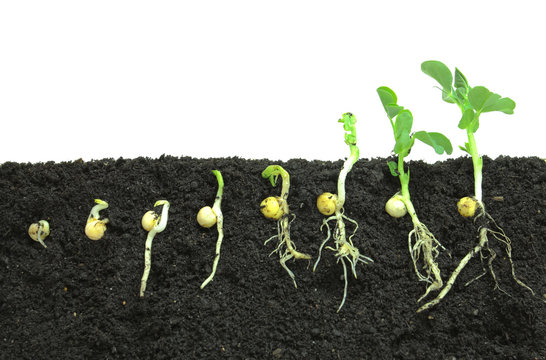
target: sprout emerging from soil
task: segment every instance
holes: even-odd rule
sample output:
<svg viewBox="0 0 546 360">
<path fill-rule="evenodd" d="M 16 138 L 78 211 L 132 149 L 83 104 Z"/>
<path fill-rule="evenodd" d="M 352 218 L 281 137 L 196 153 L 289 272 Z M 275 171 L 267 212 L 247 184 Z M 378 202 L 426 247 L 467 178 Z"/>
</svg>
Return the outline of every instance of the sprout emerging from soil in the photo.
<svg viewBox="0 0 546 360">
<path fill-rule="evenodd" d="M 208 283 L 212 281 L 215 275 L 219 261 L 222 242 L 224 237 L 223 226 L 223 215 L 221 209 L 221 205 L 224 183 L 223 178 L 220 171 L 216 170 L 212 170 L 212 173 L 216 176 L 218 184 L 218 189 L 212 209 L 208 206 L 202 208 L 199 212 L 197 218 L 198 223 L 203 227 L 208 228 L 212 227 L 216 223 L 217 225 L 218 237 L 216 245 L 215 256 L 212 271 L 208 278 L 201 284 L 200 288 L 203 289 Z"/>
<path fill-rule="evenodd" d="M 88 218 L 85 229 L 85 233 L 88 238 L 92 240 L 98 240 L 102 238 L 106 230 L 106 224 L 110 221 L 107 219 L 100 219 L 100 211 L 108 208 L 108 203 L 99 199 L 94 199 L 96 204 L 92 209 Z"/>
<path fill-rule="evenodd" d="M 453 149 L 450 141 L 443 135 L 439 133 L 422 131 L 411 133 L 413 118 L 410 111 L 397 104 L 397 97 L 393 90 L 387 87 L 379 87 L 377 92 L 392 126 L 395 139 L 394 153 L 398 155 L 398 164 L 392 161 L 387 162 L 392 175 L 399 178 L 401 185 L 401 191 L 393 196 L 386 204 L 386 210 L 389 215 L 396 218 L 402 217 L 408 212 L 411 217 L 414 226 L 408 236 L 408 245 L 415 272 L 419 280 L 428 284 L 424 294 L 419 298 L 418 302 L 427 296 L 430 291 L 438 290 L 444 285 L 436 259 L 439 253 L 438 248 L 445 249 L 425 225 L 418 218 L 410 198 L 409 187 L 410 172 L 404 170 L 404 158 L 409 154 L 416 138 L 435 149 L 436 154 L 451 154 Z M 417 264 L 422 256 L 422 265 Z M 420 272 L 422 267 L 424 273 Z"/>
<path fill-rule="evenodd" d="M 345 142 L 350 148 L 350 155 L 344 163 L 338 178 L 338 194 L 325 193 L 319 196 L 317 200 L 317 206 L 320 212 L 325 215 L 331 215 L 334 208 L 333 215 L 323 220 L 321 231 L 325 226 L 327 230 L 327 237 L 322 243 L 319 249 L 319 254 L 312 271 L 315 271 L 321 258 L 322 251 L 325 245 L 331 237 L 333 237 L 335 247 L 326 246 L 326 249 L 334 251 L 338 262 L 341 261 L 344 273 L 344 291 L 343 298 L 337 311 L 338 313 L 343 306 L 346 298 L 348 283 L 347 268 L 346 261 L 349 262 L 354 277 L 357 278 L 356 269 L 356 265 L 360 262 L 366 264 L 374 261 L 370 258 L 361 254 L 353 244 L 352 240 L 358 228 L 358 223 L 354 220 L 344 215 L 344 205 L 346 197 L 345 190 L 345 182 L 348 174 L 359 157 L 359 150 L 357 146 L 356 127 L 355 128 L 356 117 L 350 113 L 344 113 L 339 121 L 343 125 L 346 132 L 345 137 Z M 355 226 L 353 233 L 347 237 L 344 219 Z M 331 221 L 335 221 L 335 227 L 332 235 L 329 223 Z"/>
<path fill-rule="evenodd" d="M 49 223 L 45 220 L 41 220 L 37 223 L 34 223 L 29 226 L 28 232 L 29 236 L 35 241 L 39 242 L 44 248 L 48 248 L 47 247 L 43 240 L 50 234 L 50 230 Z"/>
<path fill-rule="evenodd" d="M 534 295 L 533 290 L 516 277 L 511 254 L 512 250 L 511 241 L 505 233 L 496 223 L 486 210 L 482 199 L 482 177 L 483 159 L 479 156 L 474 135 L 479 127 L 479 119 L 481 114 L 487 112 L 498 111 L 508 114 L 513 114 L 515 103 L 511 98 L 503 98 L 482 86 L 471 87 L 463 74 L 456 68 L 453 75 L 447 66 L 438 61 L 426 61 L 421 64 L 422 71 L 436 80 L 442 87 L 442 99 L 447 102 L 457 104 L 463 114 L 458 125 L 461 130 L 466 130 L 468 141 L 461 149 L 471 155 L 474 169 L 474 197 L 465 197 L 459 201 L 458 210 L 465 217 L 475 216 L 474 222 L 480 220 L 478 243 L 461 261 L 450 277 L 445 286 L 435 299 L 420 307 L 417 312 L 429 309 L 439 303 L 451 289 L 458 275 L 473 256 L 479 253 L 482 261 L 488 257 L 483 255 L 482 250 L 489 251 L 488 267 L 495 284 L 495 288 L 505 292 L 500 287 L 492 266 L 492 262 L 496 256 L 495 251 L 489 247 L 488 235 L 491 235 L 504 246 L 510 264 L 513 279 L 521 286 L 527 289 Z M 488 273 L 484 266 L 484 272 L 466 284 L 467 285 Z"/>
<path fill-rule="evenodd" d="M 291 259 L 311 259 L 311 256 L 297 251 L 295 245 L 290 236 L 290 228 L 291 222 L 296 218 L 292 213 L 292 219 L 289 219 L 290 212 L 287 200 L 289 192 L 290 182 L 290 178 L 288 172 L 278 165 L 269 165 L 262 173 L 262 178 L 270 180 L 272 187 L 276 186 L 279 174 L 282 179 L 282 188 L 280 197 L 268 197 L 260 204 L 260 210 L 266 218 L 272 219 L 277 221 L 277 234 L 265 241 L 264 245 L 274 239 L 278 240 L 276 248 L 270 255 L 278 252 L 280 260 L 280 264 L 284 268 L 291 278 L 296 288 L 297 286 L 293 272 L 287 267 L 286 262 Z"/>
<path fill-rule="evenodd" d="M 154 207 L 163 205 L 161 215 L 159 215 L 153 211 L 146 212 L 142 219 L 141 223 L 143 227 L 148 233 L 145 248 L 145 263 L 143 275 L 141 280 L 140 297 L 144 297 L 144 293 L 146 289 L 148 279 L 151 267 L 151 249 L 153 240 L 156 234 L 162 232 L 166 227 L 168 220 L 168 214 L 170 203 L 166 200 L 159 200 L 154 205 Z"/>
</svg>

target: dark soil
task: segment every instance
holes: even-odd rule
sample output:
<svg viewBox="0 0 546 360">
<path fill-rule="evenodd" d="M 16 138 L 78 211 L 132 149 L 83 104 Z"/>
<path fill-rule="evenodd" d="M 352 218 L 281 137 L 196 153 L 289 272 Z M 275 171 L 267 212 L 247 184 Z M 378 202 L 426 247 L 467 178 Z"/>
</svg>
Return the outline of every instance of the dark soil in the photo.
<svg viewBox="0 0 546 360">
<path fill-rule="evenodd" d="M 390 175 L 384 159 L 360 160 L 348 176 L 345 214 L 357 220 L 360 226 L 354 241 L 362 253 L 374 259 L 374 264 L 358 266 L 358 279 L 350 278 L 347 300 L 341 312 L 335 313 L 343 295 L 342 269 L 331 252 L 325 251 L 315 274 L 309 261 L 288 262 L 297 279 L 297 290 L 280 264 L 272 243 L 262 244 L 277 231 L 275 223 L 264 218 L 258 209 L 262 198 L 281 193 L 259 175 L 270 162 L 266 160 L 165 158 L 104 161 L 31 164 L 6 163 L 0 166 L 0 246 L 0 359 L 216 359 L 221 358 L 244 359 L 546 359 L 545 275 L 546 163 L 539 158 L 484 159 L 484 200 L 488 211 L 511 238 L 517 275 L 536 292 L 536 297 L 513 281 L 503 246 L 491 238 L 491 246 L 499 255 L 493 264 L 502 287 L 509 295 L 495 289 L 489 274 L 464 287 L 465 283 L 482 273 L 479 255 L 472 259 L 447 297 L 432 310 L 416 315 L 417 301 L 426 287 L 416 279 L 408 252 L 407 237 L 412 225 L 410 218 L 392 219 L 384 212 L 385 201 L 399 189 L 398 180 Z M 477 229 L 472 220 L 460 218 L 456 210 L 457 199 L 473 192 L 472 165 L 469 157 L 431 164 L 411 162 L 410 192 L 419 217 L 453 255 L 444 252 L 437 258 L 445 281 L 464 255 L 477 243 Z M 341 162 L 293 160 L 280 164 L 291 174 L 290 206 L 296 217 L 290 232 L 299 250 L 316 256 L 325 234 L 319 230 L 323 217 L 315 210 L 316 197 L 323 191 L 335 192 Z M 211 271 L 217 235 L 216 229 L 204 230 L 194 220 L 199 207 L 212 204 L 218 187 L 211 169 L 221 169 L 225 182 L 223 204 L 225 237 L 218 271 L 212 283 L 202 290 L 198 287 Z M 146 233 L 140 226 L 141 216 L 162 198 L 172 202 L 167 230 L 157 235 L 153 244 L 152 267 L 145 298 L 139 298 Z M 111 206 L 100 214 L 111 220 L 103 240 L 89 241 L 82 232 L 95 197 L 108 201 Z M 46 239 L 47 250 L 27 236 L 28 225 L 41 219 L 49 220 L 52 234 Z"/>
</svg>

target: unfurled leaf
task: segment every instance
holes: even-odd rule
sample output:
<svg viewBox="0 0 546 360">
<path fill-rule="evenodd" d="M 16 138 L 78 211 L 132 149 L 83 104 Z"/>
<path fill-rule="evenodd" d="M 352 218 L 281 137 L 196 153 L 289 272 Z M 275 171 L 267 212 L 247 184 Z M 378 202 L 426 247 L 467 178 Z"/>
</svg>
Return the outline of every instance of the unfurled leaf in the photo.
<svg viewBox="0 0 546 360">
<path fill-rule="evenodd" d="M 444 93 L 451 93 L 451 90 L 453 81 L 453 77 L 448 67 L 439 61 L 430 60 L 432 61 L 426 61 L 421 64 L 421 68 L 424 73 L 430 76 L 436 80 L 442 87 Z"/>
<path fill-rule="evenodd" d="M 412 136 L 417 139 L 434 148 L 435 152 L 438 154 L 443 154 L 445 151 L 447 154 L 451 154 L 453 149 L 451 143 L 447 137 L 440 133 L 434 132 L 419 131 Z"/>
<path fill-rule="evenodd" d="M 411 112 L 406 109 L 400 111 L 396 118 L 395 123 L 395 128 L 394 130 L 397 143 L 399 138 L 404 134 L 410 135 L 413 122 L 413 118 Z"/>
<path fill-rule="evenodd" d="M 398 138 L 397 136 L 396 143 L 394 148 L 394 152 L 399 155 L 406 156 L 411 148 L 413 144 L 413 141 L 409 133 L 403 132 Z"/>
<path fill-rule="evenodd" d="M 475 114 L 473 109 L 469 109 L 465 110 L 460 121 L 459 122 L 458 127 L 463 130 L 468 128 L 468 127 L 474 119 L 474 114 Z"/>
<path fill-rule="evenodd" d="M 397 105 L 397 97 L 393 90 L 385 86 L 377 88 L 377 92 L 379 96 L 385 110 L 388 116 L 391 120 L 404 108 Z"/>
<path fill-rule="evenodd" d="M 479 113 L 495 111 L 500 111 L 507 114 L 513 114 L 515 106 L 515 102 L 509 98 L 502 98 L 501 96 L 490 91 L 486 88 L 482 86 L 476 86 L 470 90 L 468 95 L 468 99 L 472 107 Z"/>
</svg>

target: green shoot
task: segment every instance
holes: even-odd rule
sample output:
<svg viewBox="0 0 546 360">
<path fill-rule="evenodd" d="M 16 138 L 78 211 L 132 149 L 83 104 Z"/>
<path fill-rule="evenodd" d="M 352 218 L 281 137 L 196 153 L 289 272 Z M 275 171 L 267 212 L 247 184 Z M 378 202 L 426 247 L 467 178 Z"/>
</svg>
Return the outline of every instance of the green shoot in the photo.
<svg viewBox="0 0 546 360">
<path fill-rule="evenodd" d="M 47 247 L 43 240 L 47 237 L 50 233 L 49 223 L 48 222 L 44 220 L 40 220 L 38 223 L 34 223 L 29 226 L 28 232 L 29 236 L 35 241 L 39 242 L 44 248 L 48 248 Z"/>
<path fill-rule="evenodd" d="M 297 251 L 295 245 L 290 236 L 290 224 L 295 219 L 295 215 L 291 214 L 293 219 L 289 220 L 289 207 L 287 202 L 290 184 L 290 178 L 288 172 L 278 165 L 269 165 L 262 173 L 262 178 L 269 179 L 274 188 L 276 185 L 279 174 L 282 179 L 281 197 L 269 197 L 262 202 L 260 208 L 265 217 L 277 220 L 277 234 L 265 241 L 263 245 L 276 238 L 278 241 L 276 248 L 270 255 L 278 252 L 280 260 L 280 264 L 284 268 L 291 278 L 296 288 L 297 286 L 293 272 L 287 267 L 286 262 L 291 259 L 311 259 L 311 256 Z"/>
<path fill-rule="evenodd" d="M 203 208 L 198 214 L 198 222 L 204 227 L 210 227 L 214 224 L 207 226 L 212 223 L 213 219 L 217 226 L 218 236 L 216 245 L 215 256 L 212 271 L 205 281 L 201 284 L 200 288 L 203 289 L 208 283 L 212 281 L 215 275 L 220 257 L 221 247 L 224 235 L 223 228 L 223 215 L 221 209 L 221 204 L 223 193 L 224 182 L 220 171 L 216 170 L 212 170 L 212 173 L 216 176 L 218 184 L 218 188 L 214 203 L 212 208 L 207 207 Z M 208 208 L 212 211 L 210 212 L 205 208 Z"/>
<path fill-rule="evenodd" d="M 145 248 L 145 263 L 144 272 L 141 280 L 140 297 L 144 297 L 144 293 L 146 289 L 148 279 L 151 267 L 151 252 L 152 242 L 156 234 L 162 232 L 166 227 L 168 220 L 168 214 L 170 203 L 166 200 L 159 200 L 154 205 L 154 207 L 163 205 L 161 216 L 158 215 L 154 212 L 147 212 L 142 219 L 142 225 L 148 232 Z"/>
<path fill-rule="evenodd" d="M 515 275 L 511 254 L 511 241 L 501 228 L 497 225 L 493 219 L 485 210 L 482 195 L 482 181 L 483 159 L 479 155 L 474 134 L 478 130 L 480 117 L 482 113 L 497 111 L 507 114 L 513 114 L 516 103 L 511 98 L 504 98 L 482 86 L 471 87 L 463 74 L 456 68 L 453 74 L 446 65 L 438 61 L 424 61 L 421 66 L 422 71 L 433 78 L 441 85 L 442 99 L 447 102 L 456 104 L 461 111 L 462 116 L 459 121 L 458 127 L 466 131 L 468 140 L 464 147 L 460 146 L 460 149 L 468 153 L 472 158 L 474 174 L 474 200 L 477 206 L 470 205 L 467 198 L 463 198 L 459 203 L 459 212 L 464 216 L 474 216 L 473 208 L 478 208 L 478 214 L 475 219 L 483 217 L 485 224 L 479 227 L 479 243 L 463 259 L 454 271 L 445 286 L 436 298 L 423 306 L 417 311 L 419 312 L 432 307 L 441 301 L 450 290 L 460 272 L 475 254 L 480 253 L 481 259 L 485 259 L 481 250 L 489 250 L 490 256 L 488 263 L 489 269 L 495 283 L 495 287 L 503 291 L 500 287 L 491 264 L 496 254 L 489 246 L 487 235 L 491 235 L 503 244 L 512 268 L 512 276 L 517 283 L 526 288 L 534 294 L 533 290 L 518 279 Z M 488 229 L 489 224 L 493 225 L 495 230 Z M 486 272 L 485 268 L 484 273 L 478 277 L 482 277 Z"/>
<path fill-rule="evenodd" d="M 88 218 L 85 229 L 85 233 L 88 238 L 92 240 L 98 240 L 102 238 L 106 230 L 106 224 L 110 221 L 107 219 L 100 219 L 100 211 L 109 207 L 108 203 L 99 199 L 95 199 L 96 204 L 92 209 Z"/>
<path fill-rule="evenodd" d="M 393 196 L 386 204 L 386 210 L 392 217 L 401 217 L 405 215 L 406 211 L 410 214 L 414 227 L 408 236 L 408 245 L 415 272 L 419 280 L 428 283 L 425 293 L 419 298 L 418 302 L 427 296 L 430 291 L 439 290 L 443 285 L 439 267 L 436 261 L 439 251 L 437 247 L 446 250 L 428 229 L 418 218 L 410 197 L 409 189 L 410 171 L 404 169 L 404 159 L 410 152 L 416 139 L 432 147 L 437 154 L 451 154 L 453 149 L 450 140 L 440 133 L 422 131 L 411 133 L 413 122 L 413 117 L 410 111 L 397 104 L 397 97 L 393 90 L 387 87 L 378 87 L 377 92 L 392 126 L 395 140 L 394 152 L 398 157 L 398 163 L 390 161 L 388 165 L 392 175 L 399 178 L 401 185 L 401 192 Z M 422 254 L 424 274 L 419 270 L 418 262 Z"/>
<path fill-rule="evenodd" d="M 321 258 L 322 251 L 325 245 L 332 235 L 334 241 L 335 247 L 325 247 L 329 250 L 334 251 L 338 262 L 341 261 L 344 272 L 344 294 L 340 305 L 337 311 L 339 312 L 343 306 L 346 299 L 348 283 L 347 269 L 345 261 L 349 262 L 354 277 L 357 278 L 356 269 L 356 265 L 360 262 L 366 264 L 374 261 L 370 258 L 361 254 L 353 244 L 352 240 L 358 228 L 358 223 L 344 214 L 344 204 L 346 199 L 345 188 L 346 177 L 359 157 L 359 149 L 357 146 L 356 125 L 356 117 L 350 113 L 345 113 L 338 122 L 342 123 L 345 131 L 345 142 L 350 148 L 350 155 L 345 161 L 338 178 L 337 190 L 337 195 L 326 193 L 322 194 L 317 200 L 317 206 L 320 212 L 325 215 L 332 215 L 322 221 L 321 232 L 324 226 L 327 228 L 327 237 L 322 243 L 319 249 L 319 254 L 312 271 L 315 271 Z M 353 233 L 347 238 L 344 220 L 346 220 L 355 226 Z M 333 236 L 329 224 L 330 221 L 335 221 L 335 226 Z"/>
</svg>

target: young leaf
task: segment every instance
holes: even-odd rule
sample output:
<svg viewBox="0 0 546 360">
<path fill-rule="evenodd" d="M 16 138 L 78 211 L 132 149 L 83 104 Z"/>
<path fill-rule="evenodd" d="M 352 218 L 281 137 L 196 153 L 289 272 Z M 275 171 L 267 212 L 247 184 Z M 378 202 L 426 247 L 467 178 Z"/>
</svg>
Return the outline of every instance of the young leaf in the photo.
<svg viewBox="0 0 546 360">
<path fill-rule="evenodd" d="M 409 134 L 410 133 L 404 132 L 398 137 L 397 137 L 394 149 L 395 154 L 406 156 L 413 145 L 413 141 Z"/>
<path fill-rule="evenodd" d="M 409 138 L 413 122 L 413 118 L 411 112 L 406 109 L 400 111 L 396 118 L 395 123 L 395 129 L 394 129 L 396 141 L 398 142 L 398 140 L 403 134 L 407 134 Z"/>
<path fill-rule="evenodd" d="M 515 102 L 509 98 L 502 98 L 501 96 L 490 91 L 486 88 L 482 86 L 476 86 L 470 90 L 468 95 L 468 99 L 472 107 L 479 113 L 495 111 L 500 111 L 507 114 L 513 114 L 515 106 Z"/>
<path fill-rule="evenodd" d="M 423 72 L 433 78 L 441 85 L 444 92 L 450 93 L 451 91 L 453 81 L 453 77 L 450 70 L 442 63 L 438 61 L 430 60 L 432 61 L 426 61 L 421 64 L 421 68 Z"/>
<path fill-rule="evenodd" d="M 455 67 L 455 71 L 454 84 L 455 88 L 462 88 L 460 87 L 467 89 L 469 88 L 468 82 L 464 75 L 456 68 Z"/>
<path fill-rule="evenodd" d="M 377 92 L 379 96 L 385 110 L 388 116 L 391 120 L 404 108 L 397 105 L 397 97 L 393 90 L 385 86 L 377 88 Z"/>
<path fill-rule="evenodd" d="M 461 146 L 459 146 L 459 149 L 469 154 L 471 153 L 465 148 L 466 147 Z"/>
<path fill-rule="evenodd" d="M 451 154 L 453 149 L 451 143 L 447 137 L 442 134 L 435 132 L 420 131 L 413 134 L 414 138 L 415 138 L 434 148 L 434 149 L 437 154 L 441 154 L 445 152 L 448 154 Z"/>
<path fill-rule="evenodd" d="M 473 109 L 469 109 L 465 110 L 460 121 L 459 122 L 458 127 L 463 130 L 468 128 L 471 123 L 474 119 L 474 114 L 475 114 Z"/>
<path fill-rule="evenodd" d="M 398 178 L 399 174 L 397 170 L 397 164 L 393 161 L 388 161 L 387 164 L 389 168 L 391 175 L 392 175 Z"/>
</svg>

